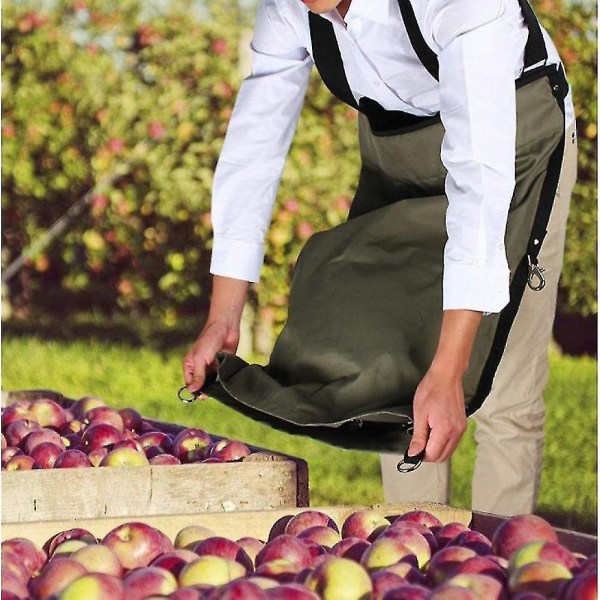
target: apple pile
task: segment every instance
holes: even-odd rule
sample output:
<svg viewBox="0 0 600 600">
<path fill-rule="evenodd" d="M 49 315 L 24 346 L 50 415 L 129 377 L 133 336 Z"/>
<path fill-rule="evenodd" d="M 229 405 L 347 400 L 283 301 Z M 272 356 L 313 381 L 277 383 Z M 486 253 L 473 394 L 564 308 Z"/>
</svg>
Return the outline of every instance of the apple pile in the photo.
<svg viewBox="0 0 600 600">
<path fill-rule="evenodd" d="M 597 598 L 597 558 L 577 555 L 558 543 L 556 533 L 544 519 L 530 515 L 513 517 L 500 525 L 491 540 L 459 523 L 442 524 L 434 515 L 417 509 L 389 521 L 373 509 L 356 511 L 345 520 L 340 530 L 328 514 L 312 509 L 276 521 L 266 542 L 248 536 L 231 541 L 198 524 L 183 528 L 172 541 L 159 530 L 141 522 L 130 522 L 116 527 L 101 540 L 85 529 L 73 529 L 56 534 L 40 549 L 23 537 L 2 542 L 2 599 L 67 600 L 256 600 L 472 600 L 589 600 Z"/>
<path fill-rule="evenodd" d="M 135 410 L 128 408 L 117 410 L 106 406 L 102 400 L 89 396 L 79 400 L 67 410 L 51 399 L 43 398 L 33 401 L 20 400 L 1 410 L 1 468 L 7 471 L 58 468 L 113 467 L 155 465 L 177 465 L 183 463 L 216 463 L 236 461 L 248 456 L 251 452 L 247 445 L 235 440 L 215 440 L 204 430 L 197 428 L 187 428 L 174 435 L 159 430 L 156 426 L 145 420 Z"/>
</svg>

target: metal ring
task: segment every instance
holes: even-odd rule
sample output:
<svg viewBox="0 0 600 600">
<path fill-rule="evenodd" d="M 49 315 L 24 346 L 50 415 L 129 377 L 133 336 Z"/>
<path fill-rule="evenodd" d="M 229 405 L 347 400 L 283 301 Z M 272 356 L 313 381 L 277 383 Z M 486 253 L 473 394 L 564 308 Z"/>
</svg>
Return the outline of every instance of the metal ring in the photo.
<svg viewBox="0 0 600 600">
<path fill-rule="evenodd" d="M 201 389 L 194 392 L 190 392 L 185 384 L 177 391 L 177 396 L 180 401 L 184 403 L 192 403 L 196 401 L 201 393 Z M 182 392 L 186 391 L 192 395 L 188 398 L 182 397 Z"/>
<path fill-rule="evenodd" d="M 397 465 L 397 470 L 401 473 L 409 473 L 415 470 L 422 464 L 422 460 L 420 459 L 416 462 L 412 463 L 408 462 L 403 458 Z"/>
</svg>

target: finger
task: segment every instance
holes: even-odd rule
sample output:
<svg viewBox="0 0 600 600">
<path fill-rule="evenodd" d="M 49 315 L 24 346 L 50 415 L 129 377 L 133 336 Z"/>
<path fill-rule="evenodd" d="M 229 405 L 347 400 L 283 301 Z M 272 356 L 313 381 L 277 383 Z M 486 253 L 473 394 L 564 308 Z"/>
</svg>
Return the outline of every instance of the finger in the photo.
<svg viewBox="0 0 600 600">
<path fill-rule="evenodd" d="M 439 461 L 442 462 L 449 460 L 457 448 L 464 432 L 463 428 L 457 428 L 451 436 L 449 437 L 448 442 L 441 454 Z"/>
<path fill-rule="evenodd" d="M 421 414 L 421 412 L 417 411 L 414 416 L 413 435 L 408 450 L 408 456 L 415 456 L 421 452 L 426 446 L 430 434 L 430 430 L 426 414 Z"/>
<path fill-rule="evenodd" d="M 447 446 L 448 440 L 448 431 L 437 428 L 431 429 L 431 432 L 426 447 L 424 461 L 431 462 L 438 462 L 440 457 Z"/>
<path fill-rule="evenodd" d="M 194 363 L 192 359 L 188 353 L 184 359 L 182 364 L 183 370 L 184 383 L 188 386 L 192 381 L 194 370 Z"/>
</svg>

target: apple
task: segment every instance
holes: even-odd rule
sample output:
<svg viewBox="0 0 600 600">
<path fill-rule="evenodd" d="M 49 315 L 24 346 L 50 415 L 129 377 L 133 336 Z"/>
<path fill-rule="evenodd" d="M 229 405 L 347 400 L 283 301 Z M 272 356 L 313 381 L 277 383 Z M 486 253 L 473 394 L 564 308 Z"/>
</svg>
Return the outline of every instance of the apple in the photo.
<svg viewBox="0 0 600 600">
<path fill-rule="evenodd" d="M 178 458 L 183 463 L 190 463 L 205 457 L 206 451 L 212 440 L 207 432 L 201 429 L 195 428 L 186 428 L 177 434 L 172 443 L 172 454 Z"/>
<path fill-rule="evenodd" d="M 370 546 L 370 542 L 364 539 L 352 537 L 344 538 L 330 549 L 330 554 L 359 562 L 366 549 Z"/>
<path fill-rule="evenodd" d="M 597 574 L 591 573 L 584 575 L 576 575 L 571 582 L 570 580 L 563 590 L 560 596 L 562 600 L 597 600 Z"/>
<path fill-rule="evenodd" d="M 304 530 L 297 535 L 297 538 L 306 541 L 312 541 L 328 549 L 331 548 L 341 541 L 340 534 L 335 530 L 326 526 L 315 526 Z"/>
<path fill-rule="evenodd" d="M 198 542 L 208 538 L 216 536 L 215 532 L 208 528 L 198 525 L 190 525 L 180 530 L 177 534 L 174 541 L 174 547 L 177 549 L 192 549 Z"/>
<path fill-rule="evenodd" d="M 451 586 L 464 587 L 474 592 L 477 598 L 484 598 L 487 600 L 502 600 L 505 596 L 503 584 L 495 578 L 483 574 L 461 573 L 450 578 L 446 583 Z"/>
<path fill-rule="evenodd" d="M 160 454 L 155 456 L 149 460 L 149 464 L 153 466 L 168 465 L 179 465 L 181 464 L 180 460 L 176 457 L 170 454 Z"/>
<path fill-rule="evenodd" d="M 159 431 L 153 431 L 142 434 L 138 439 L 138 440 L 145 452 L 154 447 L 160 454 L 171 453 L 173 445 L 173 437 L 166 433 Z"/>
<path fill-rule="evenodd" d="M 63 541 L 55 546 L 52 557 L 57 557 L 70 558 L 73 553 L 80 549 L 84 548 L 90 544 L 90 542 L 82 537 L 78 539 L 71 539 Z M 94 541 L 93 543 L 94 545 L 98 542 Z"/>
<path fill-rule="evenodd" d="M 289 583 L 294 581 L 299 571 L 298 565 L 285 558 L 281 558 L 261 563 L 254 572 L 258 576 L 269 578 L 281 583 Z"/>
<path fill-rule="evenodd" d="M 471 590 L 462 586 L 452 585 L 445 583 L 431 590 L 431 594 L 427 596 L 427 600 L 481 600 L 481 597 Z"/>
<path fill-rule="evenodd" d="M 123 583 L 127 600 L 143 600 L 149 596 L 154 595 L 167 595 L 177 590 L 178 585 L 176 579 L 172 573 L 165 569 L 158 567 L 149 566 L 140 568 L 129 572 L 123 580 Z"/>
<path fill-rule="evenodd" d="M 557 562 L 563 565 L 570 570 L 574 570 L 577 566 L 577 559 L 570 551 L 560 544 L 552 542 L 534 541 L 525 544 L 521 546 L 511 555 L 509 563 L 509 570 L 512 572 L 528 563 L 539 561 Z"/>
<path fill-rule="evenodd" d="M 81 468 L 92 467 L 92 464 L 87 456 L 82 451 L 75 449 L 70 449 L 59 454 L 54 464 L 54 468 Z"/>
<path fill-rule="evenodd" d="M 5 468 L 8 472 L 9 471 L 32 470 L 35 465 L 34 459 L 26 455 L 18 454 L 14 456 L 6 463 Z"/>
<path fill-rule="evenodd" d="M 431 557 L 431 548 L 426 538 L 415 529 L 411 528 L 397 527 L 396 528 L 390 527 L 381 534 L 374 543 L 375 545 L 379 540 L 386 539 L 393 539 L 398 543 L 410 549 L 417 559 L 418 565 L 422 569 Z"/>
<path fill-rule="evenodd" d="M 205 597 L 200 589 L 196 589 L 201 586 L 197 586 L 197 588 L 193 588 L 189 587 L 185 588 L 181 588 L 174 592 L 168 596 L 169 600 L 203 600 Z"/>
<path fill-rule="evenodd" d="M 83 423 L 87 426 L 91 424 L 97 424 L 102 423 L 111 425 L 117 429 L 122 434 L 124 430 L 124 425 L 123 420 L 118 411 L 107 406 L 100 406 L 91 409 L 86 412 L 83 419 Z"/>
<path fill-rule="evenodd" d="M 265 542 L 253 537 L 244 537 L 237 540 L 236 542 L 246 553 L 250 558 L 254 564 L 256 556 L 265 545 Z"/>
<path fill-rule="evenodd" d="M 410 529 L 420 534 L 425 538 L 429 545 L 431 553 L 432 554 L 438 550 L 440 546 L 431 530 L 427 527 L 414 521 L 401 521 L 397 519 L 390 527 L 378 533 L 381 535 L 385 535 L 388 531 L 395 532 L 405 529 Z"/>
<path fill-rule="evenodd" d="M 38 421 L 37 420 L 34 415 L 28 407 L 20 405 L 14 404 L 2 409 L 1 420 L 1 429 L 5 432 L 11 423 L 20 420 Z"/>
<path fill-rule="evenodd" d="M 22 561 L 30 574 L 36 573 L 46 562 L 46 553 L 30 541 L 24 538 L 13 538 L 8 540 L 3 541 L 1 545 L 2 557 L 6 554 L 12 554 Z"/>
<path fill-rule="evenodd" d="M 109 451 L 106 447 L 102 447 L 92 451 L 87 454 L 88 458 L 90 461 L 93 467 L 99 467 L 102 461 L 107 455 Z"/>
<path fill-rule="evenodd" d="M 555 562 L 541 561 L 527 563 L 510 574 L 508 582 L 509 588 L 512 594 L 531 591 L 538 592 L 547 596 L 554 597 L 562 584 L 567 580 L 572 579 L 572 574 L 564 565 Z"/>
<path fill-rule="evenodd" d="M 75 419 L 68 421 L 60 427 L 58 431 L 62 436 L 66 436 L 75 433 L 82 433 L 85 427 L 81 421 Z"/>
<path fill-rule="evenodd" d="M 126 408 L 118 411 L 123 423 L 125 430 L 133 432 L 139 432 L 141 428 L 142 422 L 142 418 L 140 414 L 135 410 L 130 408 Z"/>
<path fill-rule="evenodd" d="M 85 396 L 76 401 L 71 408 L 71 410 L 75 417 L 79 418 L 79 417 L 83 418 L 84 415 L 89 411 L 94 408 L 102 406 L 106 406 L 105 402 L 101 399 L 93 396 Z"/>
<path fill-rule="evenodd" d="M 433 585 L 442 583 L 457 572 L 461 564 L 469 559 L 478 556 L 473 549 L 456 546 L 447 546 L 433 555 L 427 566 L 426 575 L 426 579 Z"/>
<path fill-rule="evenodd" d="M 125 589 L 123 583 L 115 577 L 102 573 L 89 573 L 79 577 L 68 585 L 58 596 L 58 600 L 128 600 L 125 594 Z"/>
<path fill-rule="evenodd" d="M 515 595 L 511 596 L 511 600 L 547 600 L 546 596 L 539 594 L 535 592 L 522 592 L 524 593 L 519 593 Z"/>
<path fill-rule="evenodd" d="M 427 511 L 419 510 L 413 510 L 400 515 L 397 520 L 415 522 L 422 524 L 430 529 L 435 528 L 441 528 L 443 524 L 439 519 Z"/>
<path fill-rule="evenodd" d="M 1 575 L 2 587 L 2 595 L 10 593 L 20 600 L 29 600 L 30 595 L 26 584 L 20 580 L 12 573 L 2 569 Z"/>
<path fill-rule="evenodd" d="M 540 517 L 533 515 L 518 515 L 504 521 L 495 531 L 492 538 L 492 549 L 493 553 L 509 560 L 512 553 L 525 543 L 533 541 L 546 541 L 558 543 L 558 539 L 555 531 L 549 523 Z"/>
<path fill-rule="evenodd" d="M 593 554 L 588 557 L 583 559 L 579 565 L 577 569 L 577 575 L 597 574 L 598 559 L 596 554 Z"/>
<path fill-rule="evenodd" d="M 321 565 L 309 576 L 305 586 L 315 592 L 324 600 L 366 600 L 370 597 L 372 590 L 372 583 L 366 570 L 356 562 L 345 558 L 335 557 Z"/>
<path fill-rule="evenodd" d="M 351 537 L 367 539 L 376 531 L 387 527 L 391 524 L 387 519 L 377 512 L 369 509 L 357 511 L 348 516 L 342 526 L 342 538 Z"/>
<path fill-rule="evenodd" d="M 37 600 L 48 600 L 55 597 L 73 581 L 87 572 L 84 566 L 77 562 L 69 558 L 56 558 L 47 563 L 36 578 L 31 581 L 31 589 L 34 596 Z"/>
<path fill-rule="evenodd" d="M 378 570 L 398 562 L 405 558 L 414 554 L 413 550 L 395 539 L 391 538 L 379 538 L 366 549 L 361 559 L 360 563 L 369 571 Z"/>
<path fill-rule="evenodd" d="M 24 438 L 33 431 L 41 429 L 40 425 L 36 421 L 20 419 L 21 420 L 14 421 L 8 426 L 5 433 L 5 437 L 7 446 L 19 446 Z"/>
<path fill-rule="evenodd" d="M 237 561 L 244 566 L 246 570 L 251 571 L 253 568 L 253 561 L 243 549 L 240 545 L 224 537 L 213 536 L 199 542 L 194 546 L 193 550 L 198 556 L 211 555 Z"/>
<path fill-rule="evenodd" d="M 211 444 L 208 449 L 208 458 L 216 458 L 224 462 L 229 462 L 238 461 L 250 455 L 251 451 L 245 443 L 235 440 L 222 439 Z"/>
<path fill-rule="evenodd" d="M 311 561 L 311 555 L 306 545 L 300 540 L 290 535 L 283 534 L 266 544 L 256 556 L 256 565 L 259 566 L 263 563 L 278 559 L 284 559 L 288 560 L 297 566 L 298 570 L 308 567 Z"/>
<path fill-rule="evenodd" d="M 1 451 L 2 465 L 3 467 L 6 466 L 11 459 L 16 456 L 23 455 L 22 450 L 17 447 L 9 446 Z"/>
<path fill-rule="evenodd" d="M 302 585 L 295 583 L 291 583 L 277 586 L 266 590 L 266 595 L 269 600 L 319 600 L 319 596 Z"/>
<path fill-rule="evenodd" d="M 73 433 L 62 436 L 62 439 L 67 449 L 74 450 L 81 450 L 81 435 Z"/>
<path fill-rule="evenodd" d="M 54 444 L 61 448 L 63 452 L 66 448 L 61 436 L 56 432 L 47 428 L 42 428 L 42 429 L 31 431 L 22 441 L 23 448 L 28 455 L 31 455 L 32 450 L 38 445 L 44 443 L 49 442 Z"/>
<path fill-rule="evenodd" d="M 89 544 L 97 544 L 97 539 L 92 533 L 85 529 L 81 528 L 74 528 L 62 531 L 48 539 L 45 543 L 43 547 L 44 552 L 46 553 L 48 557 L 52 557 L 57 547 L 64 542 L 69 540 L 76 539 L 82 540 Z"/>
<path fill-rule="evenodd" d="M 334 521 L 326 514 L 320 511 L 312 510 L 306 510 L 297 514 L 290 519 L 285 526 L 284 531 L 285 534 L 296 536 L 306 529 L 317 526 L 325 526 L 333 529 L 339 533 L 339 529 Z"/>
<path fill-rule="evenodd" d="M 378 572 L 390 572 L 397 575 L 412 584 L 424 585 L 425 581 L 425 577 L 418 569 L 416 565 L 412 565 L 408 562 L 402 561 L 386 567 Z"/>
<path fill-rule="evenodd" d="M 478 556 L 468 559 L 459 565 L 456 574 L 480 574 L 489 576 L 494 578 L 501 582 L 505 582 L 506 578 L 504 569 L 496 562 L 487 557 Z"/>
<path fill-rule="evenodd" d="M 123 573 L 123 567 L 116 553 L 108 547 L 102 544 L 90 544 L 75 551 L 69 558 L 79 563 L 85 567 L 88 572 L 102 573 L 120 578 Z"/>
<path fill-rule="evenodd" d="M 0 449 L 2 449 L 2 450 L 6 448 L 8 444 L 5 436 L 4 433 L 0 433 Z"/>
<path fill-rule="evenodd" d="M 273 588 L 280 587 L 279 583 L 273 579 L 265 577 L 253 575 L 246 580 L 248 580 L 254 583 L 262 589 L 264 590 L 268 590 Z"/>
<path fill-rule="evenodd" d="M 247 580 L 237 580 L 227 584 L 216 592 L 209 595 L 210 600 L 268 600 L 268 597 L 264 590 L 254 583 Z"/>
<path fill-rule="evenodd" d="M 440 549 L 444 547 L 459 534 L 471 530 L 465 525 L 458 522 L 452 522 L 444 525 L 435 532 L 435 538 Z M 397 523 L 400 521 L 396 521 L 393 523 Z"/>
<path fill-rule="evenodd" d="M 407 584 L 406 580 L 394 573 L 383 570 L 371 575 L 371 580 L 373 587 L 372 595 L 370 600 L 381 600 L 387 591 Z"/>
<path fill-rule="evenodd" d="M 180 587 L 194 586 L 202 584 L 217 585 L 222 585 L 246 575 L 246 571 L 242 565 L 238 562 L 211 555 L 205 555 L 190 563 L 185 566 L 180 573 L 178 581 Z"/>
<path fill-rule="evenodd" d="M 49 442 L 45 442 L 35 446 L 30 453 L 30 457 L 34 460 L 35 466 L 42 469 L 48 469 L 53 468 L 55 462 L 59 455 L 63 453 L 64 447 L 57 446 L 56 444 Z"/>
<path fill-rule="evenodd" d="M 407 584 L 390 590 L 383 595 L 383 600 L 426 600 L 430 598 L 431 591 L 427 588 L 417 584 Z"/>
<path fill-rule="evenodd" d="M 199 556 L 190 550 L 180 549 L 175 549 L 175 550 L 161 554 L 150 563 L 150 566 L 155 567 L 159 567 L 167 570 L 173 574 L 177 578 L 185 565 L 197 559 Z"/>
<path fill-rule="evenodd" d="M 9 572 L 19 580 L 25 584 L 30 580 L 30 573 L 21 559 L 14 554 L 7 553 L 3 553 L 1 567 L 3 572 L 5 571 Z"/>
<path fill-rule="evenodd" d="M 67 417 L 63 408 L 51 399 L 41 398 L 33 402 L 30 407 L 30 411 L 34 415 L 34 419 L 38 422 L 41 427 L 51 427 L 57 429 L 61 427 L 66 421 Z"/>
<path fill-rule="evenodd" d="M 124 569 L 132 569 L 147 566 L 151 561 L 164 551 L 164 534 L 156 529 L 144 523 L 138 522 L 130 522 L 118 526 L 109 532 L 101 542 L 115 552 Z"/>
<path fill-rule="evenodd" d="M 492 553 L 491 541 L 485 536 L 479 532 L 475 531 L 467 531 L 460 533 L 448 543 L 448 546 L 453 545 L 465 547 L 473 549 L 479 556 L 484 556 Z"/>
<path fill-rule="evenodd" d="M 82 449 L 88 454 L 92 451 L 115 444 L 122 440 L 122 434 L 114 426 L 104 423 L 100 423 L 96 424 L 92 424 L 86 428 L 81 438 Z"/>
<path fill-rule="evenodd" d="M 102 460 L 99 465 L 102 467 L 127 467 L 148 466 L 149 462 L 145 455 L 131 448 L 125 447 L 111 450 Z"/>
</svg>

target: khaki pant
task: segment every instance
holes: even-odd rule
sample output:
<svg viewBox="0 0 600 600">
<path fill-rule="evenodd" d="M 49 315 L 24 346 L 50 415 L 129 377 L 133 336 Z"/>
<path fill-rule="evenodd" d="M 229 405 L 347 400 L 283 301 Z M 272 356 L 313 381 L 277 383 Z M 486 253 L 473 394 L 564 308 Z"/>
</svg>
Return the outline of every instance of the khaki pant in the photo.
<svg viewBox="0 0 600 600">
<path fill-rule="evenodd" d="M 539 256 L 539 265 L 545 269 L 546 286 L 543 291 L 535 292 L 527 286 L 507 342 L 506 348 L 496 373 L 490 395 L 475 414 L 477 451 L 472 487 L 472 509 L 507 516 L 532 512 L 536 503 L 542 467 L 545 413 L 543 391 L 548 379 L 548 348 L 551 338 L 556 306 L 557 287 L 563 260 L 566 225 L 572 190 L 576 179 L 577 163 L 577 148 L 574 123 L 567 131 L 563 161 L 559 183 L 546 237 Z M 419 501 L 448 502 L 450 471 L 450 463 L 424 463 L 414 472 L 407 474 L 398 473 L 396 466 L 401 457 L 392 455 L 381 455 L 381 462 L 384 496 L 386 502 L 395 503 Z"/>
</svg>

